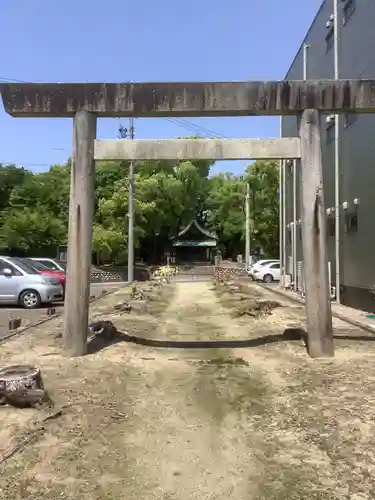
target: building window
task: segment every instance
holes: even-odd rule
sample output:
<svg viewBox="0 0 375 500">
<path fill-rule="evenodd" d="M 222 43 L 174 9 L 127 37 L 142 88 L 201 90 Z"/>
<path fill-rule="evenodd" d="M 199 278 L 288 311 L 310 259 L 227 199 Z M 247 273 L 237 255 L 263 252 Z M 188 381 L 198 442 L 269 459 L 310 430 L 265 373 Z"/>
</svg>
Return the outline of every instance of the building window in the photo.
<svg viewBox="0 0 375 500">
<path fill-rule="evenodd" d="M 348 128 L 354 123 L 358 120 L 358 114 L 354 113 L 347 113 L 349 114 L 345 114 L 345 128 Z"/>
<path fill-rule="evenodd" d="M 326 51 L 328 52 L 333 45 L 334 43 L 334 26 L 332 25 L 329 29 L 328 33 L 326 36 Z"/>
<path fill-rule="evenodd" d="M 345 25 L 349 20 L 355 11 L 356 9 L 356 0 L 346 0 L 346 1 L 343 7 L 343 24 Z"/>
<path fill-rule="evenodd" d="M 356 212 L 347 212 L 349 213 L 345 213 L 345 232 L 348 233 L 356 233 L 358 230 L 358 213 Z"/>
</svg>

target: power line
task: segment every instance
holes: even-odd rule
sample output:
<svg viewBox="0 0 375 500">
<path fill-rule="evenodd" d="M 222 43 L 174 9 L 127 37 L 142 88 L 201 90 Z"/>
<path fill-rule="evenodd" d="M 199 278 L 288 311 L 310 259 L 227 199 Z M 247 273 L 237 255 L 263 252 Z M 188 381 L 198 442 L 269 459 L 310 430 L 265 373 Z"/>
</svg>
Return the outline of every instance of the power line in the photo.
<svg viewBox="0 0 375 500">
<path fill-rule="evenodd" d="M 190 120 L 180 118 L 176 118 L 176 120 L 179 120 L 185 123 L 189 124 L 194 127 L 198 129 L 200 129 L 204 132 L 211 134 L 214 138 L 220 137 L 221 138 L 227 138 L 227 137 L 219 133 L 215 132 L 208 128 L 194 123 L 189 121 Z"/>
<path fill-rule="evenodd" d="M 208 138 L 218 138 L 216 137 L 224 138 L 228 138 L 222 134 L 216 133 L 209 129 L 196 124 L 185 119 L 179 118 L 164 118 L 169 122 L 179 126 L 193 132 L 197 134 L 203 135 Z"/>
<path fill-rule="evenodd" d="M 13 78 L 9 78 L 3 77 L 0 76 L 0 80 L 5 82 L 9 82 L 24 83 L 32 83 L 24 80 L 22 80 Z"/>
</svg>

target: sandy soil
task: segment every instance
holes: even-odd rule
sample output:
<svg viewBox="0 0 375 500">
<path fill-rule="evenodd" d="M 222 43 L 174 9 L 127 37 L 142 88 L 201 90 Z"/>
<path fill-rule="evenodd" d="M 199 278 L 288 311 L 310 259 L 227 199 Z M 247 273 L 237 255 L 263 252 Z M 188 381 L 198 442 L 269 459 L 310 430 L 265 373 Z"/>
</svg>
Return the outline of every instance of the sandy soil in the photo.
<svg viewBox="0 0 375 500">
<path fill-rule="evenodd" d="M 44 435 L 4 463 L 0 479 L 0 499 L 95 499 L 164 500 L 219 499 L 254 500 L 345 499 L 362 500 L 375 498 L 374 414 L 375 410 L 375 343 L 361 339 L 359 332 L 339 322 L 335 323 L 338 339 L 335 360 L 313 360 L 308 358 L 302 342 L 278 342 L 276 336 L 289 327 L 304 327 L 304 309 L 284 300 L 272 315 L 258 319 L 235 316 L 240 299 L 222 287 L 200 282 L 174 284 L 149 294 L 146 301 L 135 301 L 132 315 L 114 312 L 113 304 L 128 299 L 128 291 L 123 290 L 97 303 L 92 311 L 92 318 L 110 319 L 120 331 L 137 337 L 140 344 L 120 342 L 78 359 L 66 359 L 60 355 L 60 340 L 54 336 L 61 330 L 61 322 L 41 329 L 35 334 L 14 339 L 0 347 L 0 364 L 31 363 L 41 367 L 47 388 L 58 406 L 63 406 L 63 416 L 44 424 Z M 35 422 L 43 416 L 36 411 L 5 408 L 0 409 L 0 455 L 35 426 Z M 254 286 L 247 293 L 268 296 L 266 292 Z"/>
</svg>

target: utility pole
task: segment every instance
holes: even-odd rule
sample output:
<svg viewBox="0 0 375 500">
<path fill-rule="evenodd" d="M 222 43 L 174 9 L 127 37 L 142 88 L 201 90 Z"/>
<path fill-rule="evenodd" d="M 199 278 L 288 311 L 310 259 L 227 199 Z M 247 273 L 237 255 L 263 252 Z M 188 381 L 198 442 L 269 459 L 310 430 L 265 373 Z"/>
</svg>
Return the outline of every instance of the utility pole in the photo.
<svg viewBox="0 0 375 500">
<path fill-rule="evenodd" d="M 130 283 L 134 281 L 134 165 L 133 161 L 130 161 L 129 168 L 129 190 L 128 213 L 128 282 Z M 129 130 L 121 125 L 120 124 L 119 131 L 119 139 L 125 139 L 128 137 L 132 140 L 134 140 L 134 118 L 129 118 Z"/>
<path fill-rule="evenodd" d="M 339 153 L 339 115 L 335 114 L 335 151 L 334 155 L 335 173 L 335 268 L 336 274 L 335 278 L 336 301 L 338 305 L 341 302 L 340 297 L 340 176 Z M 339 21 L 338 8 L 339 0 L 333 0 L 334 6 L 334 24 L 333 28 L 334 30 L 334 79 L 338 80 L 340 76 L 339 73 Z"/>
<path fill-rule="evenodd" d="M 129 197 L 128 220 L 128 282 L 130 283 L 134 281 L 134 163 L 132 159 L 129 166 Z M 134 118 L 131 117 L 129 120 L 129 131 L 130 139 L 134 141 Z"/>
<path fill-rule="evenodd" d="M 283 189 L 283 160 L 279 160 L 279 194 L 278 192 L 279 197 L 279 254 L 281 273 L 281 285 L 284 281 L 285 270 L 284 253 L 283 254 L 284 237 L 283 203 L 284 194 Z M 280 116 L 280 125 L 279 123 L 280 131 L 280 139 L 282 136 L 282 116 Z"/>
<path fill-rule="evenodd" d="M 248 181 L 246 184 L 246 191 L 245 218 L 245 236 L 246 240 L 245 249 L 246 254 L 245 257 L 246 269 L 247 271 L 250 265 L 250 250 L 251 252 L 250 245 L 250 240 L 251 236 L 250 231 L 250 185 Z"/>
</svg>

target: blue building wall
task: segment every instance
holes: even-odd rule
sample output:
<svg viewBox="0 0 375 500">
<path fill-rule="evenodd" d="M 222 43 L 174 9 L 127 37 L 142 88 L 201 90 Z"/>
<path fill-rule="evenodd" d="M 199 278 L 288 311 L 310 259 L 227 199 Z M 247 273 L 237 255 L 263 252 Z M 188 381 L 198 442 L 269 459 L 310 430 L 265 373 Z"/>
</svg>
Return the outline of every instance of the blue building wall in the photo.
<svg viewBox="0 0 375 500">
<path fill-rule="evenodd" d="M 348 210 L 340 209 L 340 269 L 341 297 L 344 304 L 369 310 L 375 310 L 375 299 L 369 291 L 369 287 L 375 283 L 375 115 L 360 115 L 348 116 L 340 115 L 339 124 L 340 133 L 339 146 L 340 175 L 339 179 L 340 191 L 340 203 L 348 202 Z M 375 79 L 375 0 L 348 0 L 339 3 L 339 66 L 340 78 L 366 78 Z M 308 43 L 307 72 L 307 79 L 334 79 L 334 48 L 325 40 L 330 30 L 325 26 L 333 12 L 333 0 L 325 0 L 322 5 L 285 78 L 289 80 L 303 80 L 303 45 Z M 324 115 L 321 122 L 323 171 L 325 202 L 326 208 L 335 207 L 334 131 L 334 120 L 329 128 Z M 328 227 L 328 253 L 332 268 L 332 280 L 335 285 L 335 253 L 334 214 L 327 216 Z M 286 213 L 287 224 L 293 220 L 292 169 L 287 168 Z M 298 136 L 297 121 L 296 117 L 282 117 L 282 137 Z M 297 201 L 297 220 L 301 218 L 299 192 L 299 165 L 297 171 L 298 190 Z M 301 242 L 297 237 L 297 258 L 302 261 Z M 357 229 L 347 227 L 349 213 L 349 223 L 354 224 L 357 215 Z M 287 242 L 287 256 L 291 255 L 290 238 Z M 359 199 L 359 205 L 355 205 L 354 199 Z"/>
</svg>

